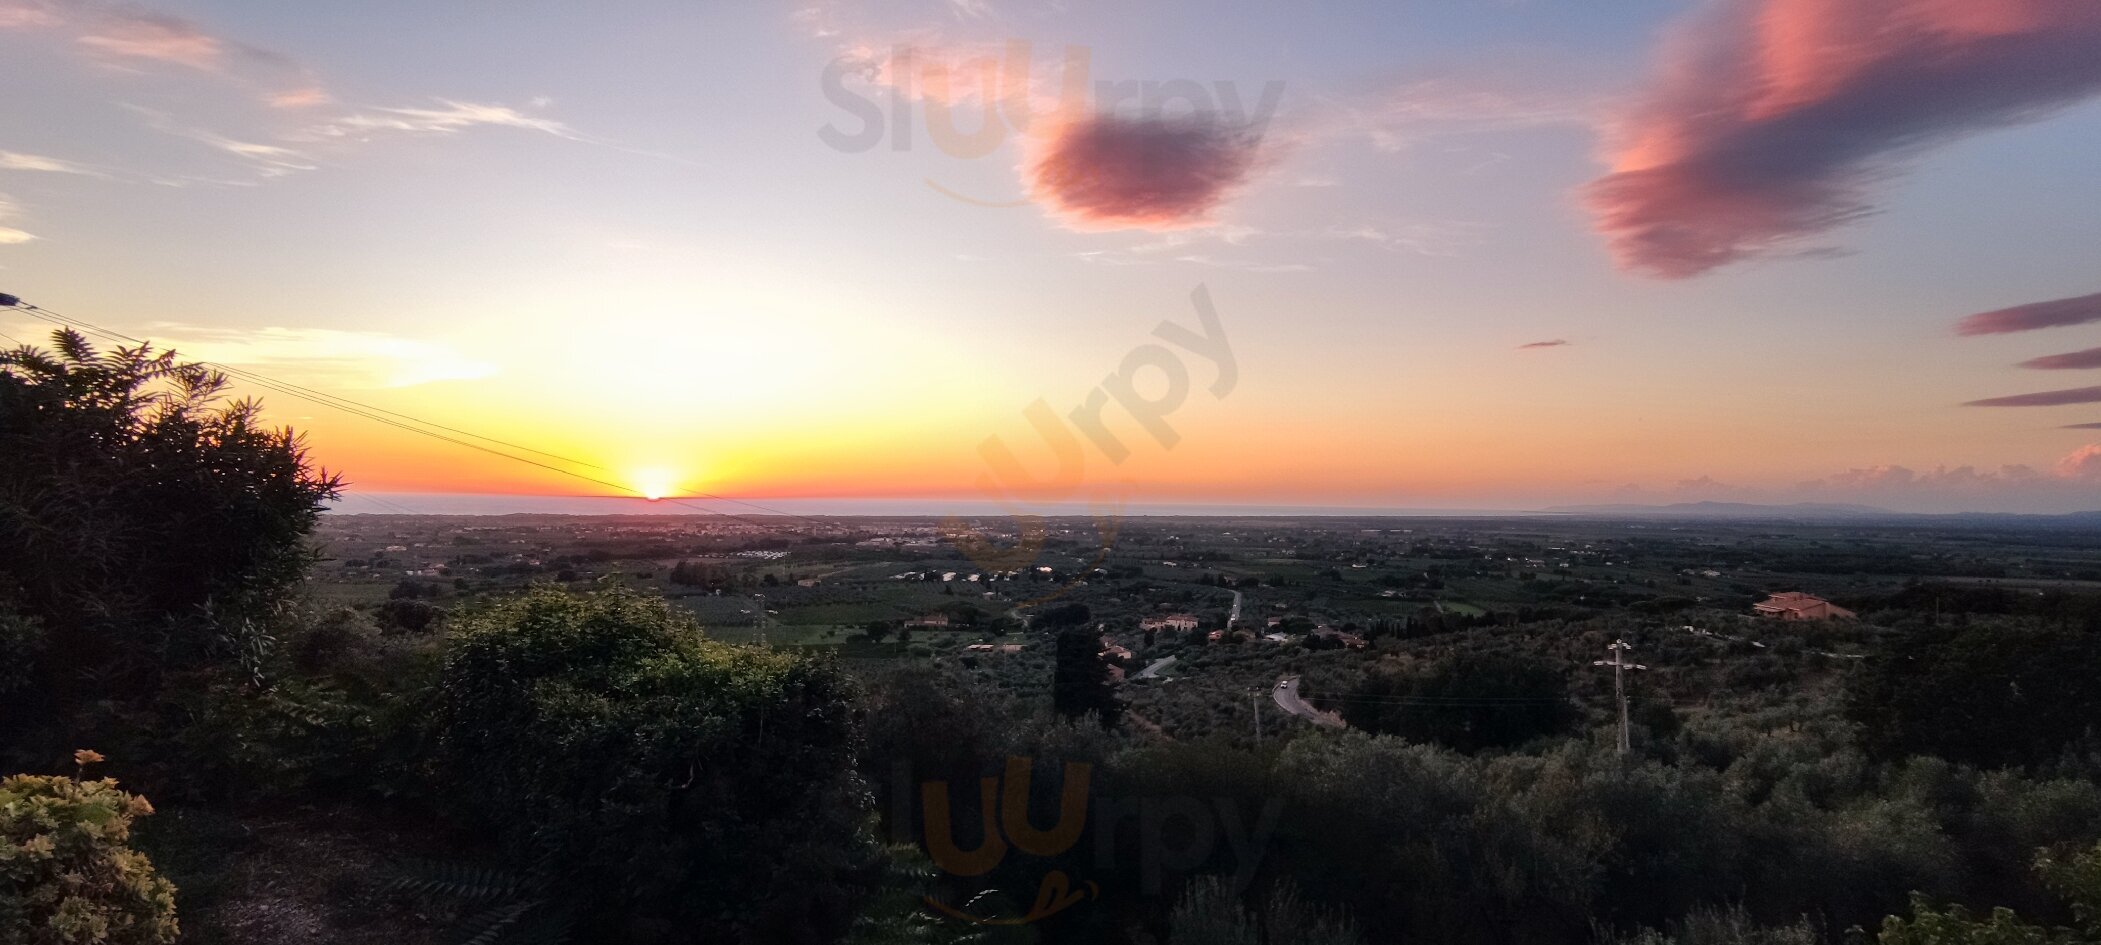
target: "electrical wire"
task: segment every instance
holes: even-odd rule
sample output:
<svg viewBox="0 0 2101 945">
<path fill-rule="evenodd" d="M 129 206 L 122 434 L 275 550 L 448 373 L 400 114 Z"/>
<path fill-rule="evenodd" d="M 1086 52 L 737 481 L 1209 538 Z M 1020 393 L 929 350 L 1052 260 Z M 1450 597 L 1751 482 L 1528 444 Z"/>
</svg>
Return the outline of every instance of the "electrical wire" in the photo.
<svg viewBox="0 0 2101 945">
<path fill-rule="evenodd" d="M 215 362 L 195 362 L 267 390 L 348 413 L 380 424 L 529 465 L 624 493 L 635 492 L 629 486 L 503 451 L 483 444 L 489 443 L 583 467 L 608 471 L 601 465 L 440 424 L 336 395 L 315 390 L 249 370 Z M 85 331 L 105 339 L 145 346 L 147 341 L 70 317 L 40 306 L 18 300 L 15 307 L 34 318 L 65 327 Z M 831 523 L 759 504 L 710 493 L 694 493 L 701 498 L 742 506 L 828 528 Z M 700 505 L 685 498 L 665 497 L 662 501 L 762 528 L 775 527 L 727 512 Z"/>
</svg>

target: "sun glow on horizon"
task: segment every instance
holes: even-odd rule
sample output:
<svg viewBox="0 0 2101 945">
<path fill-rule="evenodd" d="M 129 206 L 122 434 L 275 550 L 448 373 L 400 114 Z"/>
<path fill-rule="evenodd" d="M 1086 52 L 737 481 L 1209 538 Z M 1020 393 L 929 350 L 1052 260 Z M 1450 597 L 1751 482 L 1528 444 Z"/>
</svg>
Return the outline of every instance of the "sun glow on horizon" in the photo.
<svg viewBox="0 0 2101 945">
<path fill-rule="evenodd" d="M 674 471 L 664 467 L 646 467 L 634 471 L 629 478 L 631 488 L 647 500 L 654 502 L 670 496 L 678 491 L 679 477 Z"/>
</svg>

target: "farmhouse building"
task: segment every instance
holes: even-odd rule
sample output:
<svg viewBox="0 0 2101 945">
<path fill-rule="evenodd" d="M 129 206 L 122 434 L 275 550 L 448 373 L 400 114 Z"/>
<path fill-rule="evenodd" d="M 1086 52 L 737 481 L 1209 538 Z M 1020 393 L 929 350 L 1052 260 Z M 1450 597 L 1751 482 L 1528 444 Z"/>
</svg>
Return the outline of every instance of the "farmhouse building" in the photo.
<svg viewBox="0 0 2101 945">
<path fill-rule="evenodd" d="M 1754 613 L 1759 617 L 1789 621 L 1820 620 L 1838 618 L 1854 618 L 1856 613 L 1817 597 L 1802 592 L 1783 592 L 1771 594 L 1767 600 L 1753 606 Z"/>
</svg>

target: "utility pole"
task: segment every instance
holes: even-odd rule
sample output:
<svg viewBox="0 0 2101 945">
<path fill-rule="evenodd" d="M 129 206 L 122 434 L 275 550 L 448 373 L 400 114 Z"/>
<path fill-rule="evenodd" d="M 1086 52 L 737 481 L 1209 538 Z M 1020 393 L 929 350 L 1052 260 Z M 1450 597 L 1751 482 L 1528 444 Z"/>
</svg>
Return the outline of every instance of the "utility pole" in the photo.
<svg viewBox="0 0 2101 945">
<path fill-rule="evenodd" d="M 1260 702 L 1260 698 L 1263 691 L 1261 687 L 1255 687 L 1250 689 L 1251 701 L 1251 707 L 1254 723 L 1255 743 L 1260 744 L 1262 740 Z"/>
<path fill-rule="evenodd" d="M 1614 670 L 1614 682 L 1619 718 L 1618 753 L 1623 756 L 1631 752 L 1629 706 L 1624 677 L 1625 670 L 1647 670 L 1645 665 L 1627 662 L 1625 656 L 1633 648 L 1622 640 L 1617 640 L 1608 647 L 1612 659 L 1593 661 L 1593 666 L 1611 666 Z"/>
<path fill-rule="evenodd" d="M 767 646 L 767 613 L 764 593 L 754 594 L 757 609 L 756 618 L 756 624 L 758 631 L 758 645 L 763 648 Z"/>
</svg>

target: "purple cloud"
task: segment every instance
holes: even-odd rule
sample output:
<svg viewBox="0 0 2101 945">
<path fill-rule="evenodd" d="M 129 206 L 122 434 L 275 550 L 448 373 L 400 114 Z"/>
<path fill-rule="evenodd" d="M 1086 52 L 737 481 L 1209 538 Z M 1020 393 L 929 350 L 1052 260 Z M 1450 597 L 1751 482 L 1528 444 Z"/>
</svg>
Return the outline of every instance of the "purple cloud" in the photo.
<svg viewBox="0 0 2101 945">
<path fill-rule="evenodd" d="M 2101 293 L 2029 304 L 1971 315 L 1958 323 L 1957 334 L 1967 336 L 2021 332 L 2045 328 L 2070 326 L 2101 321 Z"/>
<path fill-rule="evenodd" d="M 1043 141 L 1027 170 L 1032 196 L 1075 229 L 1172 229 L 1210 224 L 1212 213 L 1254 170 L 1260 138 L 1217 122 L 1193 119 L 1129 118 L 1102 115 L 1065 124 Z"/>
<path fill-rule="evenodd" d="M 2026 122 L 2101 91 L 2101 3 L 2071 0 L 1724 0 L 1677 38 L 1667 69 L 1619 129 L 1609 174 L 1588 185 L 1585 196 L 1621 267 L 1665 278 L 1684 278 L 1779 249 L 1873 212 L 1869 189 L 1916 152 L 1966 135 Z"/>
<path fill-rule="evenodd" d="M 1968 402 L 1964 406 L 1993 407 L 2022 407 L 2055 406 L 2092 403 L 2101 403 L 2101 386 L 2095 386 L 1992 398 Z"/>
<path fill-rule="evenodd" d="M 2101 368 L 2101 348 L 2093 348 L 2075 352 L 2040 357 L 2021 362 L 2019 366 L 2033 369 L 2062 370 Z"/>
<path fill-rule="evenodd" d="M 1564 339 L 1552 339 L 1554 340 L 1541 341 L 1529 343 L 1518 346 L 1518 350 L 1544 349 L 1571 345 L 1572 343 Z"/>
</svg>

